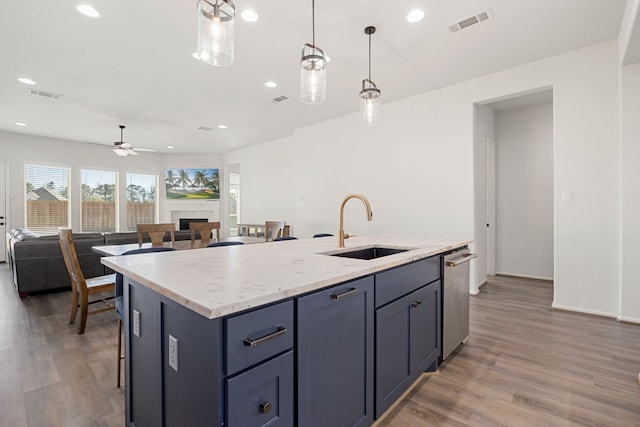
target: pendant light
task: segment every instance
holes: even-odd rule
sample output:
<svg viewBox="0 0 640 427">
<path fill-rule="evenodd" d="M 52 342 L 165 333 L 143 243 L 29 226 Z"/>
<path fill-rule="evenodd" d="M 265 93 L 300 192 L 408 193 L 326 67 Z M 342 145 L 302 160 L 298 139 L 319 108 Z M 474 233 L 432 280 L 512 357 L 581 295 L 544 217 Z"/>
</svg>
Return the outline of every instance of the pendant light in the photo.
<svg viewBox="0 0 640 427">
<path fill-rule="evenodd" d="M 301 66 L 301 79 L 300 83 L 301 97 L 302 102 L 308 104 L 320 104 L 325 102 L 326 98 L 326 71 L 327 61 L 323 50 L 315 45 L 315 9 L 314 0 L 312 0 L 312 44 L 305 43 L 302 49 Z"/>
<path fill-rule="evenodd" d="M 361 107 L 360 107 L 363 119 L 366 123 L 370 124 L 374 123 L 377 119 L 380 107 L 380 100 L 381 92 L 376 85 L 371 79 L 371 35 L 375 33 L 376 29 L 374 26 L 369 26 L 364 29 L 364 33 L 369 36 L 369 73 L 368 78 L 362 81 L 362 89 L 359 94 Z"/>
<path fill-rule="evenodd" d="M 234 54 L 234 33 L 235 7 L 232 0 L 199 0 L 197 4 L 198 12 L 198 58 L 202 61 L 211 65 L 218 66 L 227 66 L 233 64 Z"/>
</svg>

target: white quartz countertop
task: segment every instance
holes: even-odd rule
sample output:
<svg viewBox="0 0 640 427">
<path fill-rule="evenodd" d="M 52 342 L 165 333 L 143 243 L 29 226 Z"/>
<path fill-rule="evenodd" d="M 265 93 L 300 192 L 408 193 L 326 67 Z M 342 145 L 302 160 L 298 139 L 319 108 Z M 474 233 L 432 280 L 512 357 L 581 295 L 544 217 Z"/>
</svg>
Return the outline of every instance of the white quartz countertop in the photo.
<svg viewBox="0 0 640 427">
<path fill-rule="evenodd" d="M 384 235 L 353 236 L 345 241 L 346 248 L 337 249 L 337 237 L 328 237 L 177 251 L 102 258 L 103 264 L 143 285 L 207 318 L 220 317 L 326 287 L 470 244 L 471 240 L 462 240 Z M 382 246 L 411 250 L 371 260 L 363 260 L 331 256 L 325 254 L 366 248 L 374 246 Z"/>
</svg>

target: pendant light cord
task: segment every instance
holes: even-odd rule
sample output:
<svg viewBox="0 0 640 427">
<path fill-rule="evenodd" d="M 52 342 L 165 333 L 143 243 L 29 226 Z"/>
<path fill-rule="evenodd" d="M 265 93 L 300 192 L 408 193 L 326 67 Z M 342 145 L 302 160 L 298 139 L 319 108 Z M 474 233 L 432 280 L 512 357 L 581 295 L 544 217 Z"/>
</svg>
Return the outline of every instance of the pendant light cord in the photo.
<svg viewBox="0 0 640 427">
<path fill-rule="evenodd" d="M 371 34 L 369 34 L 369 80 L 371 83 Z"/>
<path fill-rule="evenodd" d="M 314 50 L 316 46 L 315 43 L 315 2 L 316 1 L 312 0 L 312 43 Z"/>
</svg>

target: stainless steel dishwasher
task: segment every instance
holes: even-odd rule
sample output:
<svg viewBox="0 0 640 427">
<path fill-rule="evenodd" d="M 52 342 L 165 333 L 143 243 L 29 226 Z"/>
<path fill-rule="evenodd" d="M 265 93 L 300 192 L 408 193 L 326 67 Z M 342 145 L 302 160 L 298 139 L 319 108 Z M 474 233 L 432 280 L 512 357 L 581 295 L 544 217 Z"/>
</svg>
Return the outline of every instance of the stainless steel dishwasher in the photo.
<svg viewBox="0 0 640 427">
<path fill-rule="evenodd" d="M 444 256 L 444 261 L 443 310 L 443 315 L 442 360 L 446 359 L 461 343 L 466 342 L 469 335 L 469 274 L 470 268 L 469 261 L 477 257 L 477 255 L 471 253 L 465 248 Z"/>
</svg>

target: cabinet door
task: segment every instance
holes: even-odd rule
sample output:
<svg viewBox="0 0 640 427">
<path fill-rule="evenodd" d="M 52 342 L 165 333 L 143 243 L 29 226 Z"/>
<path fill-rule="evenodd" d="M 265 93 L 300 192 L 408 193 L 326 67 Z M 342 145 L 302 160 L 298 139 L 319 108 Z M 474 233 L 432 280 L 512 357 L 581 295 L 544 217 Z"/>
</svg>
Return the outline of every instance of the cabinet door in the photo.
<svg viewBox="0 0 640 427">
<path fill-rule="evenodd" d="M 293 352 L 290 351 L 271 360 L 256 366 L 227 380 L 227 427 L 290 427 L 294 425 L 294 407 Z"/>
<path fill-rule="evenodd" d="M 298 333 L 298 425 L 308 427 L 320 427 L 367 426 L 373 423 L 373 277 L 369 276 L 297 299 Z"/>
<path fill-rule="evenodd" d="M 376 366 L 375 370 L 376 380 L 376 418 L 380 417 L 411 383 L 411 337 L 410 333 L 411 313 L 411 299 L 414 294 L 410 294 L 376 310 Z"/>
<path fill-rule="evenodd" d="M 376 417 L 381 416 L 423 372 L 435 364 L 440 353 L 440 280 L 413 292 L 381 308 L 376 310 Z"/>
<path fill-rule="evenodd" d="M 437 281 L 416 291 L 411 295 L 410 302 L 411 311 L 410 329 L 412 377 L 415 378 L 430 368 L 430 366 L 436 362 L 440 354 L 441 343 L 440 322 L 440 281 Z"/>
</svg>

